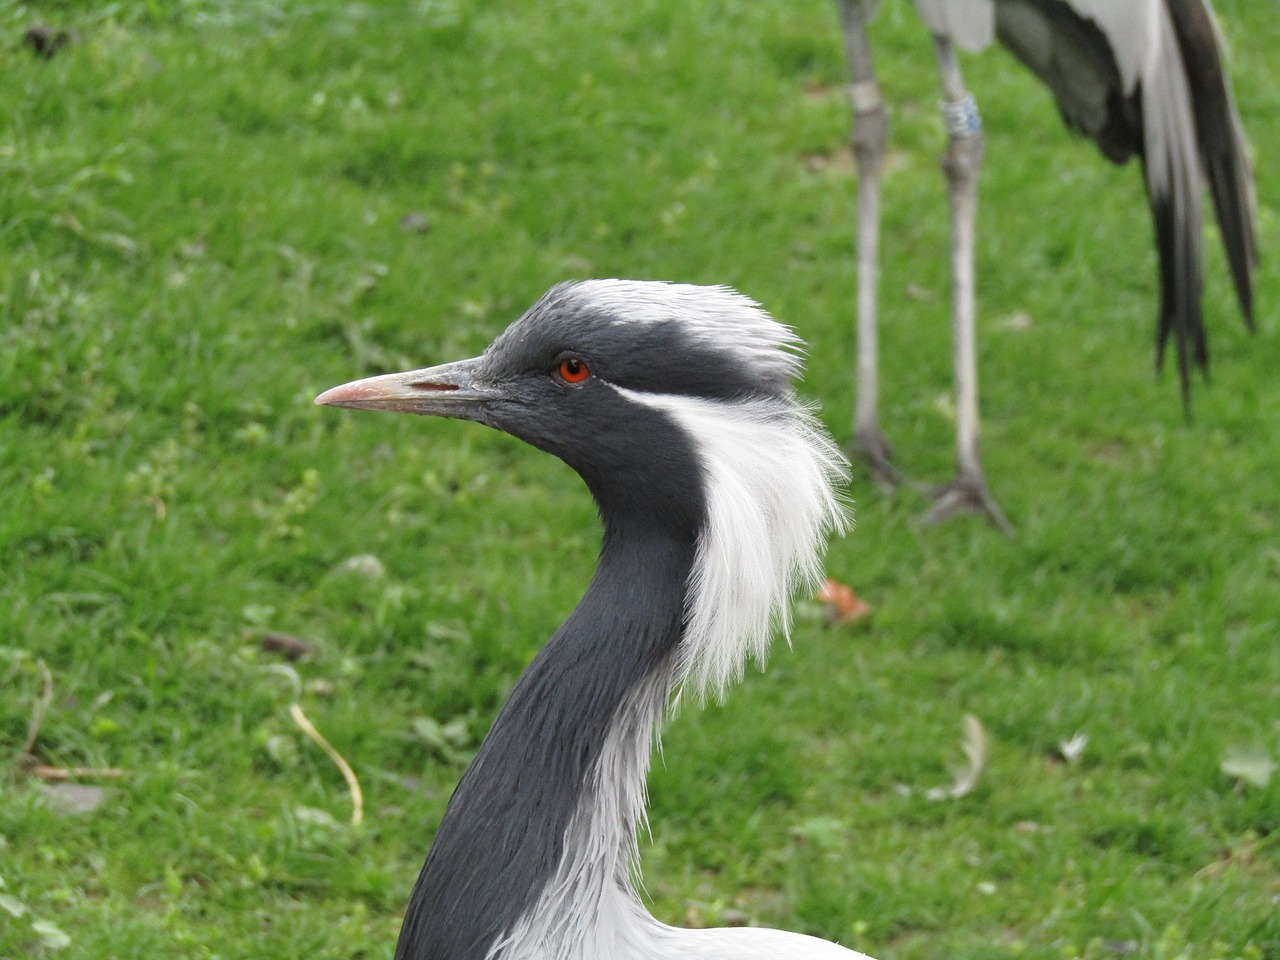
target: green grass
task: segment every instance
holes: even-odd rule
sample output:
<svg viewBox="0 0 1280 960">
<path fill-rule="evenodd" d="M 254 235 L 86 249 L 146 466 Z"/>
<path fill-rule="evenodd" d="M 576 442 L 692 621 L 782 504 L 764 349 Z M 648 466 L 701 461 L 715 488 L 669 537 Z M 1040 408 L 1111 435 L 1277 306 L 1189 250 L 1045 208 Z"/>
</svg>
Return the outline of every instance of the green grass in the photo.
<svg viewBox="0 0 1280 960">
<path fill-rule="evenodd" d="M 312 395 L 353 376 L 473 354 L 555 280 L 612 274 L 734 284 L 797 327 L 813 347 L 806 389 L 844 440 L 852 408 L 852 196 L 839 38 L 829 0 L 360 4 L 126 0 L 109 5 L 0 3 L 0 889 L 0 957 L 346 958 L 388 956 L 407 894 L 453 784 L 515 677 L 584 589 L 599 541 L 592 506 L 576 476 L 543 454 L 471 425 L 315 410 Z M 1219 768 L 1233 749 L 1280 757 L 1280 86 L 1280 22 L 1267 2 L 1220 0 L 1238 98 L 1256 152 L 1262 249 L 1257 337 L 1238 323 L 1220 250 L 1209 250 L 1207 298 L 1215 372 L 1185 424 L 1174 380 L 1150 372 L 1156 272 L 1138 171 L 1113 168 L 1064 133 L 1046 93 L 998 51 L 965 62 L 988 121 L 979 253 L 985 458 L 989 481 L 1020 531 L 1014 541 L 973 520 L 920 530 L 916 495 L 885 496 L 856 474 L 857 529 L 831 548 L 827 567 L 877 608 L 868 629 L 827 630 L 807 608 L 793 642 L 721 704 L 676 718 L 651 782 L 653 839 L 643 857 L 655 913 L 672 922 L 710 924 L 736 918 L 812 932 L 890 958 L 1280 957 L 1280 784 L 1241 786 Z M 879 64 L 894 108 L 883 271 L 885 426 L 911 476 L 944 479 L 951 468 L 945 200 L 937 163 L 943 140 L 928 42 L 904 0 L 895 0 L 874 27 Z M 15 760 L 41 687 L 41 658 L 55 682 L 34 752 L 47 764 L 126 769 L 93 815 L 57 817 Z M 951 781 L 965 713 L 979 717 L 991 739 L 991 762 L 969 797 L 931 802 L 926 790 Z M 369 819 L 354 830 L 340 774 L 288 718 L 297 683 L 307 713 L 359 772 Z M 264 628 L 310 638 L 317 654 L 290 670 L 257 646 Z M 51 61 L 32 57 L 20 35 L 45 20 L 79 32 Z M 1059 762 L 1055 745 L 1083 731 L 1090 739 L 1078 762 Z M 344 565 L 372 554 L 382 574 Z"/>
</svg>

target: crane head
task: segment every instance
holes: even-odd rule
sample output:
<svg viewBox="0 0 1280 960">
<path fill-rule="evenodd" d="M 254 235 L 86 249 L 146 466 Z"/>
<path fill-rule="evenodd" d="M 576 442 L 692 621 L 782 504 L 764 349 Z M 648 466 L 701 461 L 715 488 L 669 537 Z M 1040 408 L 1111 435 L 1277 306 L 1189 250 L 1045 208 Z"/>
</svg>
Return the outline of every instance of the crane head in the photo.
<svg viewBox="0 0 1280 960">
<path fill-rule="evenodd" d="M 795 589 L 818 578 L 825 535 L 845 524 L 837 492 L 846 462 L 811 412 L 792 392 L 800 368 L 799 339 L 751 300 L 727 288 L 616 280 L 594 280 L 556 286 L 493 341 L 481 356 L 409 372 L 372 377 L 333 388 L 316 398 L 316 404 L 471 419 L 505 432 L 561 458 L 584 478 L 599 507 L 608 541 L 634 543 L 656 537 L 695 545 L 699 558 L 689 580 L 688 639 L 681 676 L 701 690 L 722 690 L 740 671 L 746 654 L 762 659 L 773 625 L 787 623 L 787 599 Z"/>
<path fill-rule="evenodd" d="M 685 398 L 735 406 L 756 401 L 788 402 L 801 367 L 798 338 L 750 299 L 727 288 L 626 280 L 596 280 L 556 285 L 477 357 L 407 372 L 373 377 L 335 387 L 316 398 L 316 404 L 474 420 L 518 437 L 565 460 L 585 478 L 599 500 L 614 482 L 632 488 L 650 472 L 655 458 L 673 464 L 683 441 L 650 402 L 658 398 Z M 686 490 L 698 485 L 684 477 Z"/>
<path fill-rule="evenodd" d="M 503 332 L 479 357 L 413 371 L 368 378 L 330 389 L 316 398 L 316 404 L 412 413 L 476 420 L 519 435 L 519 424 L 511 420 L 517 407 L 549 409 L 566 406 L 567 398 L 597 396 L 616 389 L 732 401 L 747 396 L 787 396 L 800 369 L 799 339 L 750 299 L 727 288 L 648 281 L 594 280 L 557 285 Z"/>
</svg>

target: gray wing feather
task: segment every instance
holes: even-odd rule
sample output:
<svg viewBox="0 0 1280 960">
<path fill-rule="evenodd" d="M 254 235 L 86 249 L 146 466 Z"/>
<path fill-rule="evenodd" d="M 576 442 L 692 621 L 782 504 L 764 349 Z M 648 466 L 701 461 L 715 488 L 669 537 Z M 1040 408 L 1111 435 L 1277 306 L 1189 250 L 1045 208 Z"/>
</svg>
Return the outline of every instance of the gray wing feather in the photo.
<svg viewBox="0 0 1280 960">
<path fill-rule="evenodd" d="M 1066 123 L 1095 141 L 1112 160 L 1123 163 L 1135 150 L 1140 137 L 1136 116 L 1124 116 L 1122 94 L 1135 85 L 1125 83 L 1105 36 L 1093 21 L 1081 18 L 1061 2 L 1044 3 L 1039 0 L 1006 0 L 998 6 L 997 26 L 999 39 L 1051 89 Z"/>
<path fill-rule="evenodd" d="M 1064 0 L 1065 4 L 1079 16 L 1095 22 L 1110 43 L 1126 93 L 1131 93 L 1135 85 L 1159 55 L 1160 45 L 1166 38 L 1161 35 L 1160 22 L 1168 17 L 1164 11 L 1164 0 Z"/>
<path fill-rule="evenodd" d="M 995 35 L 995 0 L 914 0 L 919 15 L 932 34 L 950 38 L 959 47 L 968 51 L 978 51 L 986 48 L 993 42 Z"/>
</svg>

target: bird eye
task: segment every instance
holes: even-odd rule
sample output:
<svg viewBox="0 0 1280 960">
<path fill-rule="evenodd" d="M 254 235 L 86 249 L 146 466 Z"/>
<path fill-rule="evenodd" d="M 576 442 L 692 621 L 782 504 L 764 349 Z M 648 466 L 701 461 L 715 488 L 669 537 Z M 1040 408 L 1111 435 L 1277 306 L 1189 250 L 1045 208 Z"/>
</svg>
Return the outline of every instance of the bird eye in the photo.
<svg viewBox="0 0 1280 960">
<path fill-rule="evenodd" d="M 575 357 L 570 357 L 561 361 L 557 371 L 560 378 L 568 384 L 577 384 L 586 380 L 590 372 L 586 364 L 581 360 Z"/>
</svg>

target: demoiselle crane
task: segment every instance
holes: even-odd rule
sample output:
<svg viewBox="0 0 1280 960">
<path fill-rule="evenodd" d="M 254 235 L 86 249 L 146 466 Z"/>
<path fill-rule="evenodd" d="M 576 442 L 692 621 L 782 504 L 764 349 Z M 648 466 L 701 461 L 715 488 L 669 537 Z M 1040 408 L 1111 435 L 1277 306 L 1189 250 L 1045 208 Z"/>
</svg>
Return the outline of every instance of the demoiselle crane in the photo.
<svg viewBox="0 0 1280 960">
<path fill-rule="evenodd" d="M 850 960 L 862 956 L 824 940 L 777 930 L 746 928 L 690 930 L 662 925 L 643 907 L 632 880 L 652 745 L 669 703 L 680 690 L 721 692 L 741 675 L 746 658 L 763 659 L 773 627 L 787 624 L 789 595 L 817 579 L 825 536 L 842 525 L 843 512 L 835 490 L 847 467 L 839 451 L 791 387 L 801 368 L 796 337 L 753 302 L 727 288 L 597 279 L 554 287 L 475 359 L 356 381 L 320 394 L 317 404 L 469 419 L 503 431 L 559 457 L 580 474 L 597 503 L 605 534 L 595 574 L 583 598 L 520 678 L 450 800 L 408 905 L 396 960 Z"/>
<path fill-rule="evenodd" d="M 1007 532 L 1012 529 L 986 487 L 978 453 L 979 415 L 975 336 L 975 241 L 978 175 L 983 149 L 979 112 L 962 79 L 956 49 L 979 51 L 998 38 L 1051 89 L 1066 125 L 1092 139 L 1108 158 L 1120 164 L 1136 154 L 1143 165 L 1159 255 L 1161 300 L 1157 328 L 1157 362 L 1173 338 L 1184 403 L 1189 404 L 1191 366 L 1207 370 L 1208 355 L 1201 311 L 1202 182 L 1209 184 L 1239 303 L 1252 330 L 1252 271 L 1256 263 L 1252 170 L 1224 64 L 1221 38 L 1208 0 L 912 0 L 933 38 L 943 93 L 942 113 L 950 141 L 943 162 L 949 188 L 952 225 L 952 293 L 958 468 L 956 480 L 942 488 L 926 519 L 939 520 L 963 510 L 984 513 Z M 854 446 L 880 481 L 893 485 L 900 480 L 880 426 L 878 404 L 877 285 L 882 170 L 887 130 L 887 115 L 873 67 L 866 27 L 880 0 L 838 0 L 851 74 L 850 100 L 854 115 L 853 143 L 858 174 L 857 203 L 858 273 L 857 309 L 858 347 Z"/>
</svg>

